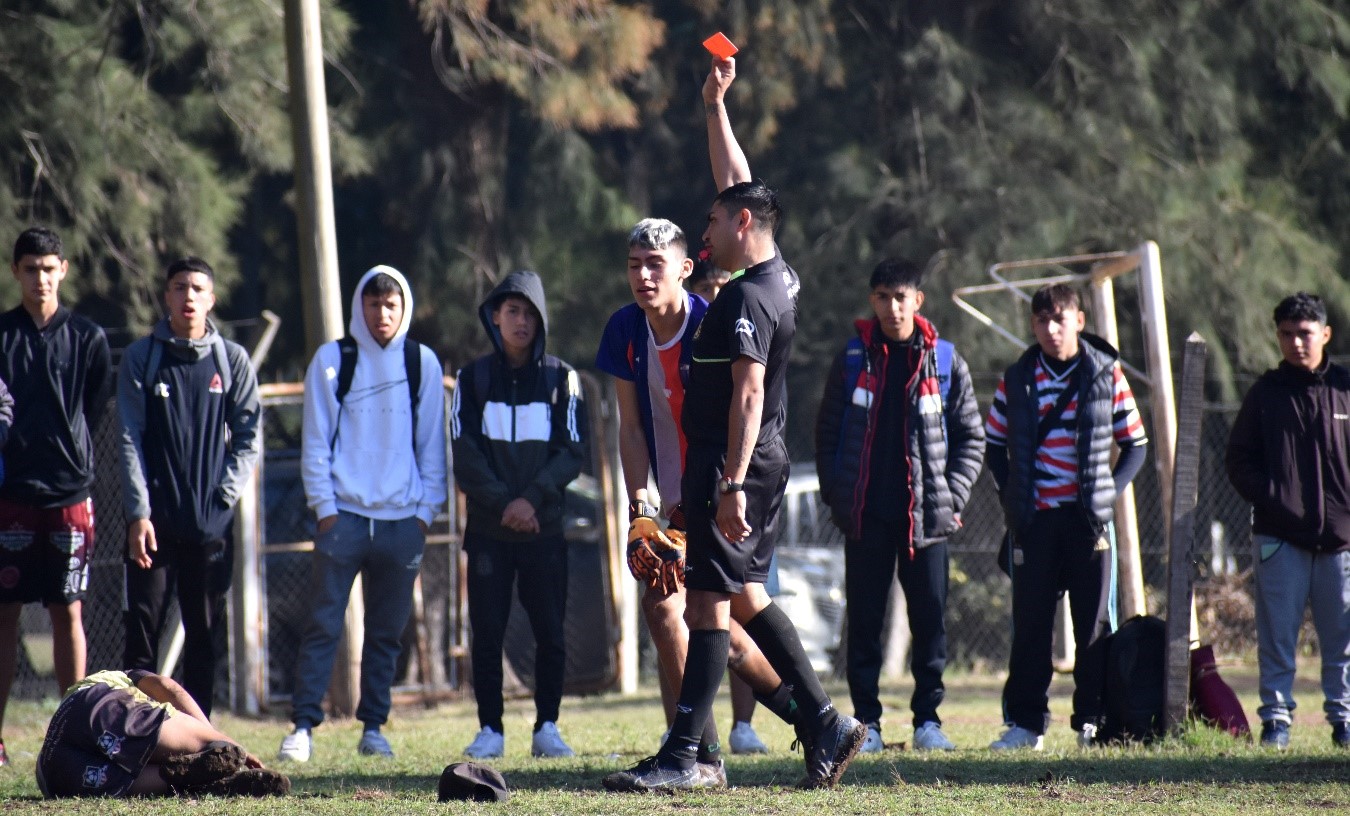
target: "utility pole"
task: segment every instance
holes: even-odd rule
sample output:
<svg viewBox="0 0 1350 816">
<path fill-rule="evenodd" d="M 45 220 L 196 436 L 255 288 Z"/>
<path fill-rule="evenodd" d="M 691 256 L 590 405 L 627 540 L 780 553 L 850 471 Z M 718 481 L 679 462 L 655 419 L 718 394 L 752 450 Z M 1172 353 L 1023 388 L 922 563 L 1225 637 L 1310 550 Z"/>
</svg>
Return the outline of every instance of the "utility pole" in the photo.
<svg viewBox="0 0 1350 816">
<path fill-rule="evenodd" d="M 342 314 L 335 231 L 330 148 L 320 20 L 320 0 L 285 0 L 285 27 L 289 72 L 290 102 L 303 305 L 307 352 L 311 357 L 322 344 L 342 336 Z M 359 659 L 363 633 L 363 595 L 359 576 L 354 583 L 347 608 L 345 636 L 339 645 L 329 692 L 332 706 L 339 715 L 351 716 L 359 693 Z"/>
<path fill-rule="evenodd" d="M 342 321 L 332 188 L 331 162 L 323 63 L 319 0 L 285 0 L 285 27 L 289 72 L 290 101 L 302 291 L 307 352 L 312 355 L 319 346 L 342 335 Z"/>
</svg>

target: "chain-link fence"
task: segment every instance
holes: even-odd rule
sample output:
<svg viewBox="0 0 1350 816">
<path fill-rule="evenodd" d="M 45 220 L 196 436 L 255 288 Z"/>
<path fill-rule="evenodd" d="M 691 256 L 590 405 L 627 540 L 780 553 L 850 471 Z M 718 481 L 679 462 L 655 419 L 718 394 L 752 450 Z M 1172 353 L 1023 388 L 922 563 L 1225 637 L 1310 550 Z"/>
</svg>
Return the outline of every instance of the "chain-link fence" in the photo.
<svg viewBox="0 0 1350 816">
<path fill-rule="evenodd" d="M 1206 407 L 1202 428 L 1200 486 L 1196 511 L 1196 545 L 1192 558 L 1202 641 L 1215 643 L 1220 654 L 1247 654 L 1255 646 L 1255 626 L 1251 595 L 1250 506 L 1234 491 L 1226 476 L 1223 457 L 1237 406 Z M 963 515 L 963 527 L 949 542 L 951 568 L 947 615 L 950 667 L 960 670 L 1000 670 L 1007 665 L 1010 636 L 1010 581 L 999 569 L 995 558 L 1005 527 L 991 476 L 982 472 Z M 843 621 L 843 539 L 824 508 L 817 506 L 818 496 L 805 491 L 799 502 L 812 508 L 800 511 L 789 521 L 779 560 L 793 570 L 803 560 L 817 565 L 812 576 L 828 584 L 811 592 L 816 614 L 825 620 Z M 1150 458 L 1134 481 L 1143 579 L 1149 613 L 1165 616 L 1167 570 L 1166 529 L 1158 469 L 1152 457 L 1157 448 L 1150 446 Z M 837 658 L 831 668 L 842 675 L 841 625 L 836 626 L 827 643 L 808 644 L 808 652 L 826 652 Z M 800 431 L 788 441 L 794 462 L 811 463 L 814 443 Z M 978 395 L 991 395 L 1000 377 L 987 373 L 974 375 Z M 1152 440 L 1147 387 L 1135 382 L 1134 391 Z M 1307 648 L 1316 648 L 1308 625 L 1302 638 Z M 793 404 L 793 410 L 814 411 L 816 406 Z M 814 472 L 813 466 L 798 464 L 796 470 Z M 815 625 L 811 614 L 807 614 L 808 628 Z"/>
<path fill-rule="evenodd" d="M 291 674 L 305 616 L 312 515 L 307 512 L 299 477 L 300 396 L 269 397 L 265 412 L 265 460 L 261 479 L 266 536 L 264 552 L 266 695 L 275 707 L 283 704 L 292 685 Z M 1205 413 L 1195 555 L 1202 640 L 1216 642 L 1221 653 L 1234 654 L 1250 649 L 1255 639 L 1250 596 L 1249 506 L 1234 493 L 1224 473 L 1223 458 L 1234 407 L 1212 407 Z M 786 514 L 780 561 L 784 592 L 778 601 L 790 607 L 818 670 L 834 669 L 843 617 L 841 537 L 818 502 L 810 472 L 811 441 L 789 439 L 799 475 Z M 952 540 L 948 627 L 953 669 L 998 669 L 1006 665 L 1009 628 L 1008 582 L 994 562 L 1004 525 L 988 475 L 980 477 L 964 516 L 965 527 Z M 568 689 L 574 693 L 607 687 L 615 681 L 614 647 L 619 626 L 613 619 L 602 483 L 593 460 L 568 494 L 571 589 L 568 617 Z M 409 647 L 424 642 L 428 650 L 406 649 L 398 680 L 401 691 L 428 695 L 467 689 L 467 625 L 454 515 L 448 511 L 438 520 L 423 561 L 420 612 L 406 636 Z M 98 478 L 93 490 L 98 526 L 84 615 L 91 669 L 119 665 L 122 652 L 121 581 L 124 523 L 116 464 L 117 422 L 111 406 L 94 432 Z M 1150 611 L 1163 613 L 1167 557 L 1163 546 L 1165 528 L 1156 465 L 1150 460 L 1135 481 L 1144 578 Z M 30 699 L 56 692 L 50 661 L 50 628 L 44 609 L 29 605 L 20 620 L 24 634 L 14 695 Z M 532 640 L 522 609 L 516 608 L 506 650 L 516 678 L 526 685 L 531 678 Z M 612 412 L 592 378 L 583 377 L 598 434 Z M 979 394 L 991 393 L 997 377 L 977 376 Z M 228 664 L 222 660 L 220 689 L 228 688 Z M 645 680 L 651 680 L 650 655 L 641 662 Z M 794 404 L 793 410 L 814 411 L 814 406 Z M 1148 402 L 1136 383 L 1141 407 Z"/>
<path fill-rule="evenodd" d="M 89 576 L 88 593 L 82 605 L 87 642 L 87 664 L 91 667 L 112 667 L 121 665 L 124 639 L 122 616 L 122 570 L 126 525 L 122 507 L 122 486 L 116 469 L 119 428 L 114 401 L 110 399 L 97 424 L 92 430 L 96 476 L 92 491 L 95 519 L 95 535 L 93 551 L 89 558 Z M 38 698 L 57 695 L 58 691 L 52 666 L 51 627 L 46 609 L 36 603 L 24 606 L 20 621 L 21 636 L 17 672 L 11 696 L 18 698 Z"/>
<path fill-rule="evenodd" d="M 310 557 L 315 521 L 305 505 L 299 457 L 303 394 L 297 391 L 266 398 L 266 448 L 263 479 L 266 540 L 264 547 L 264 579 L 268 611 L 266 627 L 267 696 L 275 708 L 288 701 L 294 682 L 293 669 L 306 622 Z M 396 677 L 396 691 L 428 698 L 464 691 L 469 677 L 467 605 L 459 531 L 462 514 L 453 506 L 439 516 L 428 538 L 413 615 L 405 635 L 405 647 Z M 615 679 L 613 611 L 609 603 L 607 550 L 604 504 L 591 449 L 583 466 L 583 473 L 567 490 L 564 522 L 569 551 L 569 598 L 565 629 L 568 646 L 564 687 L 573 694 L 610 687 Z M 533 679 L 534 643 L 524 610 L 514 602 L 505 645 L 509 685 L 527 688 Z M 586 403 L 597 406 L 604 400 L 593 378 L 581 378 Z M 453 391 L 446 390 L 447 408 Z"/>
</svg>

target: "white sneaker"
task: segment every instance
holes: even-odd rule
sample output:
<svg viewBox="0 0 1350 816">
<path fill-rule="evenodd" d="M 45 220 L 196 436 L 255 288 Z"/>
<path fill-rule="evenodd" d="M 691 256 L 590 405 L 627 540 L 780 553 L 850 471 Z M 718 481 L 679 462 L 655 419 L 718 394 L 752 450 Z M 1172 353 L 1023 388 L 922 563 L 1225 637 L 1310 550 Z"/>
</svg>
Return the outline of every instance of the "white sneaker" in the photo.
<svg viewBox="0 0 1350 816">
<path fill-rule="evenodd" d="M 312 737 L 311 730 L 306 728 L 298 728 L 283 738 L 278 754 L 278 761 L 308 762 L 312 753 Z"/>
<path fill-rule="evenodd" d="M 914 734 L 914 748 L 919 751 L 938 750 L 949 751 L 954 750 L 955 746 L 942 731 L 938 722 L 928 721 L 916 728 Z"/>
<path fill-rule="evenodd" d="M 767 747 L 758 736 L 750 722 L 739 721 L 734 724 L 729 736 L 729 746 L 732 754 L 760 754 L 769 752 Z"/>
<path fill-rule="evenodd" d="M 376 756 L 386 758 L 394 758 L 394 753 L 391 746 L 386 737 L 378 730 L 369 729 L 364 731 L 358 745 L 358 754 L 366 756 Z"/>
<path fill-rule="evenodd" d="M 504 751 L 504 734 L 495 731 L 489 726 L 484 726 L 464 751 L 464 755 L 475 759 L 498 758 L 502 756 Z"/>
<path fill-rule="evenodd" d="M 884 748 L 879 725 L 871 723 L 867 723 L 867 734 L 858 753 L 874 753 L 881 752 Z"/>
<path fill-rule="evenodd" d="M 1088 749 L 1093 747 L 1096 743 L 1096 737 L 1098 729 L 1097 725 L 1089 723 L 1082 726 L 1077 738 L 1078 747 L 1082 749 Z"/>
<path fill-rule="evenodd" d="M 562 758 L 575 756 L 575 752 L 564 742 L 558 729 L 554 722 L 546 722 L 533 734 L 531 752 L 533 757 Z"/>
<path fill-rule="evenodd" d="M 1004 732 L 1000 738 L 989 745 L 990 749 L 995 751 L 1028 748 L 1035 751 L 1043 751 L 1043 736 L 1021 727 L 1012 725 Z"/>
</svg>

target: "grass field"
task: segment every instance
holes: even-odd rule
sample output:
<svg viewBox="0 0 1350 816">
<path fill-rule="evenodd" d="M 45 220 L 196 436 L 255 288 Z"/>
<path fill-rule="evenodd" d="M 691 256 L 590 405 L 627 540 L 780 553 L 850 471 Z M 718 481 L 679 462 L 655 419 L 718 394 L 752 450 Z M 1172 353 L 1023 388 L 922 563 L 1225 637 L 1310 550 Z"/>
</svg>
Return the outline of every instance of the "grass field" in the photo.
<svg viewBox="0 0 1350 816">
<path fill-rule="evenodd" d="M 477 729 L 471 702 L 398 711 L 387 732 L 399 756 L 390 762 L 356 757 L 359 726 L 351 722 L 328 723 L 316 732 L 316 756 L 308 764 L 286 767 L 295 785 L 291 797 L 277 801 L 185 800 L 42 802 L 33 779 L 34 756 L 55 701 L 11 705 L 4 734 L 15 764 L 0 772 L 0 808 L 7 814 L 214 814 L 218 813 L 373 814 L 497 812 L 555 814 L 810 814 L 989 814 L 1242 814 L 1350 814 L 1350 752 L 1333 748 L 1321 712 L 1316 665 L 1301 666 L 1298 699 L 1302 701 L 1289 752 L 1277 754 L 1201 727 L 1158 747 L 1078 750 L 1067 727 L 1069 681 L 1056 678 L 1052 702 L 1054 718 L 1044 753 L 992 754 L 985 746 L 999 733 L 998 676 L 950 677 L 943 726 L 961 750 L 939 756 L 908 751 L 907 683 L 885 688 L 887 751 L 857 759 L 836 791 L 799 792 L 791 789 L 802 773 L 800 756 L 789 753 L 791 730 L 760 710 L 755 725 L 774 752 L 764 757 L 728 757 L 729 791 L 696 795 L 644 796 L 607 794 L 598 784 L 603 775 L 654 752 L 663 725 L 654 691 L 631 697 L 607 696 L 566 699 L 560 726 L 579 755 L 576 759 L 540 761 L 528 757 L 532 705 L 524 699 L 507 704 L 507 756 L 495 763 L 514 791 L 509 804 L 436 803 L 435 788 L 442 767 L 456 760 Z M 267 760 L 289 727 L 279 719 L 251 720 L 221 715 L 221 726 Z M 1242 666 L 1225 668 L 1225 676 L 1238 690 L 1250 719 L 1256 708 L 1254 671 Z M 727 730 L 730 715 L 724 689 L 717 720 Z M 844 687 L 830 687 L 837 700 L 848 699 Z"/>
</svg>

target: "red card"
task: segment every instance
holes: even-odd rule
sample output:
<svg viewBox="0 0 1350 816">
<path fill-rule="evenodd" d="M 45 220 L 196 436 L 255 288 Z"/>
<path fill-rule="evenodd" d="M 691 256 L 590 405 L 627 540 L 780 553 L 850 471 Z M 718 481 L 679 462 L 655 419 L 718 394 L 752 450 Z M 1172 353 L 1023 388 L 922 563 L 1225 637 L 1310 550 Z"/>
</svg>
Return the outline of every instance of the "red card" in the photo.
<svg viewBox="0 0 1350 816">
<path fill-rule="evenodd" d="M 717 32 L 702 43 L 705 49 L 715 56 L 721 59 L 728 59 L 737 53 L 739 49 L 721 32 Z"/>
</svg>

